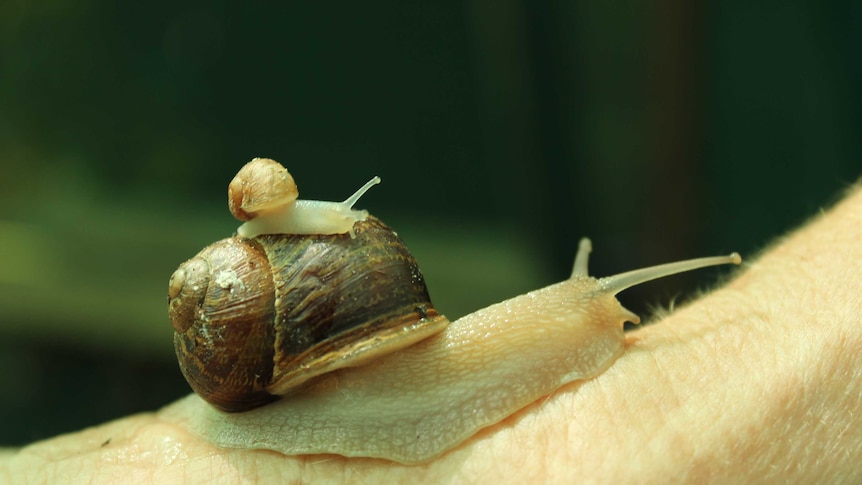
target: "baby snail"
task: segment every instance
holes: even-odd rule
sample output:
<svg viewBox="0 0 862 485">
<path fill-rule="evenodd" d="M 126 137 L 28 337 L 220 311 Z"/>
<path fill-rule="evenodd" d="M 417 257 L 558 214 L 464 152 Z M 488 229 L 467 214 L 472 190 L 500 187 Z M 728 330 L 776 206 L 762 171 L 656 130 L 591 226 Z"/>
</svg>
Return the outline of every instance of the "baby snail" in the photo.
<svg viewBox="0 0 862 485">
<path fill-rule="evenodd" d="M 229 189 L 231 210 L 248 220 L 233 237 L 215 243 L 179 267 L 169 284 L 169 311 L 180 368 L 197 395 L 191 395 L 165 410 L 166 416 L 184 424 L 189 430 L 220 447 L 273 450 L 287 455 L 336 454 L 351 457 L 376 457 L 407 464 L 429 461 L 567 383 L 597 377 L 624 353 L 624 321 L 639 323 L 639 317 L 622 307 L 614 295 L 632 286 L 661 277 L 702 267 L 742 262 L 738 253 L 665 264 L 598 279 L 587 275 L 590 240 L 581 239 L 570 279 L 490 306 L 450 323 L 432 304 L 417 263 L 391 229 L 365 211 L 352 210 L 353 203 L 379 179 L 375 178 L 343 203 L 296 200 L 296 189 L 287 171 L 271 159 L 254 159 L 239 172 Z M 289 193 L 287 206 L 276 192 Z"/>
</svg>

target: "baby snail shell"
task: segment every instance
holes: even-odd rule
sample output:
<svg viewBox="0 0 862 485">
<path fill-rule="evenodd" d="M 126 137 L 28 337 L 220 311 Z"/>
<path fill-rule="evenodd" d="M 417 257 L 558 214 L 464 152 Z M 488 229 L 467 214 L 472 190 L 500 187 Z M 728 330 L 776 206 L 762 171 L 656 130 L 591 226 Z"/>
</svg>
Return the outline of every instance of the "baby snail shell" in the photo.
<svg viewBox="0 0 862 485">
<path fill-rule="evenodd" d="M 280 164 L 274 160 L 265 158 L 256 158 L 243 166 L 228 186 L 228 203 L 230 211 L 236 218 L 242 221 L 248 221 L 259 215 L 274 211 L 295 201 L 298 197 L 298 188 L 291 174 Z"/>
<path fill-rule="evenodd" d="M 624 353 L 623 322 L 639 322 L 638 316 L 622 307 L 614 295 L 626 288 L 661 277 L 708 266 L 742 262 L 738 254 L 680 261 L 597 279 L 587 275 L 587 266 L 591 245 L 587 238 L 580 241 L 571 278 L 490 306 L 449 323 L 430 305 L 418 267 L 398 240 L 397 258 L 376 260 L 365 246 L 382 239 L 395 246 L 397 237 L 373 216 L 354 225 L 355 235 L 269 235 L 248 239 L 233 237 L 230 243 L 255 248 L 241 251 L 227 263 L 214 263 L 217 250 L 208 248 L 180 268 L 171 281 L 171 306 L 177 298 L 186 299 L 171 314 L 182 368 L 183 352 L 207 347 L 183 372 L 200 396 L 192 395 L 166 409 L 164 414 L 215 445 L 228 448 L 273 450 L 289 455 L 320 454 L 382 458 L 406 464 L 426 462 L 461 444 L 480 430 L 494 424 L 570 382 L 597 377 Z M 362 331 L 337 329 L 336 338 L 317 345 L 316 358 L 302 362 L 300 388 L 268 384 L 274 377 L 297 372 L 282 368 L 307 351 L 281 348 L 287 339 L 314 342 L 301 325 L 306 318 L 316 338 L 321 320 L 335 313 L 346 316 L 350 311 L 363 311 L 364 317 L 353 319 Z M 364 339 L 379 339 L 361 320 L 381 321 L 370 307 L 397 308 L 411 317 L 410 329 L 382 339 L 404 339 L 405 345 L 387 344 L 341 366 L 323 355 L 332 352 L 338 362 Z M 267 346 L 247 343 L 228 359 L 216 355 L 232 333 L 240 334 L 242 343 L 257 319 L 275 327 L 262 332 L 279 333 L 274 351 Z M 241 399 L 242 406 L 231 405 L 217 385 L 249 380 L 255 397 Z M 369 259 L 357 289 L 344 284 L 352 280 L 336 268 L 356 254 Z M 300 289 L 293 316 L 284 318 L 278 313 L 291 306 L 278 306 L 303 278 L 312 278 L 314 291 Z M 194 380 L 214 361 L 221 375 L 207 395 Z M 226 320 L 254 305 L 256 314 L 238 321 L 242 330 L 228 330 Z M 247 274 L 263 266 L 272 269 L 272 283 L 248 279 Z M 219 326 L 193 338 L 181 333 L 216 320 Z M 274 371 L 242 371 L 236 368 L 252 363 L 275 363 Z M 311 305 L 313 297 L 327 297 L 321 317 Z M 244 296 L 231 306 L 221 306 L 227 292 Z M 355 300 L 362 300 L 361 310 L 338 311 Z M 265 265 L 266 258 L 295 260 L 289 264 Z M 201 397 L 221 408 L 246 412 L 225 413 L 203 403 Z M 259 407 L 282 391 L 293 392 L 279 400 Z M 288 320 L 297 326 L 285 332 L 279 325 Z M 281 276 L 282 267 L 291 267 L 296 276 Z M 411 269 L 393 270 L 396 260 Z M 383 292 L 374 286 L 392 281 Z M 193 287 L 211 289 L 186 291 L 193 279 Z M 322 262 L 333 254 L 338 263 Z M 306 367 L 322 365 L 320 372 Z M 388 299 L 405 301 L 387 304 Z"/>
</svg>

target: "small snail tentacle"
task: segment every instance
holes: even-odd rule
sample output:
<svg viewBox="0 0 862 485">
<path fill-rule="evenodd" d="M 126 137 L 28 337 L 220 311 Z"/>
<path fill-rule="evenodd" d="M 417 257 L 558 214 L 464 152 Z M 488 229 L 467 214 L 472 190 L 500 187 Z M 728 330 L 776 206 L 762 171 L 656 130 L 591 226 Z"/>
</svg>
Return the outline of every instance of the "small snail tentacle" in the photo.
<svg viewBox="0 0 862 485">
<path fill-rule="evenodd" d="M 375 176 L 360 188 L 353 194 L 345 200 L 339 205 L 343 206 L 346 209 L 351 209 L 360 198 L 371 188 L 376 185 L 381 183 L 381 179 L 379 176 Z"/>
</svg>

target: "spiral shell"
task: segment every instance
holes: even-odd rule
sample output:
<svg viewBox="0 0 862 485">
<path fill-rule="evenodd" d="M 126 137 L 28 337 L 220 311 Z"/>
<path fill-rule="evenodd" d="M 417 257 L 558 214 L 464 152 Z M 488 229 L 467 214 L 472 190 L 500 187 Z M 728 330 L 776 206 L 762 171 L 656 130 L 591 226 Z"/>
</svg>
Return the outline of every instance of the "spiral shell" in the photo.
<svg viewBox="0 0 862 485">
<path fill-rule="evenodd" d="M 433 307 L 419 266 L 393 230 L 372 216 L 354 226 L 355 237 L 346 234 L 326 235 L 267 234 L 251 239 L 236 236 L 213 243 L 177 269 L 169 285 L 169 313 L 175 332 L 174 340 L 181 371 L 197 394 L 223 411 L 240 411 L 257 407 L 298 390 L 314 378 L 338 368 L 356 366 L 417 342 L 444 329 L 450 322 Z"/>
<path fill-rule="evenodd" d="M 238 219 L 242 221 L 248 221 L 259 215 L 282 207 L 298 199 L 298 188 L 291 174 L 280 164 L 274 160 L 266 158 L 255 158 L 243 166 L 229 184 L 228 189 L 228 203 L 231 213 Z"/>
</svg>

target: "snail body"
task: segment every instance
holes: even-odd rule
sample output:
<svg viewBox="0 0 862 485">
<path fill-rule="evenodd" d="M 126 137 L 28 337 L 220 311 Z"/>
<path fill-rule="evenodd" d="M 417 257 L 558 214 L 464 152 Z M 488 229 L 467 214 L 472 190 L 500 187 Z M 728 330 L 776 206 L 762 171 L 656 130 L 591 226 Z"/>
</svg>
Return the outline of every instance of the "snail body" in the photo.
<svg viewBox="0 0 862 485">
<path fill-rule="evenodd" d="M 250 239 L 237 236 L 216 244 L 245 247 L 232 259 L 219 256 L 220 249 L 208 249 L 184 264 L 172 278 L 169 295 L 176 347 L 182 370 L 197 393 L 166 410 L 164 414 L 215 445 L 230 448 L 274 450 L 288 455 L 327 453 L 353 457 L 377 457 L 408 464 L 428 461 L 567 383 L 597 377 L 624 353 L 623 322 L 639 323 L 639 317 L 623 307 L 614 296 L 622 290 L 653 279 L 706 266 L 741 262 L 738 254 L 676 262 L 597 279 L 587 275 L 590 240 L 581 240 L 570 279 L 500 302 L 449 323 L 432 305 L 418 266 L 388 226 L 368 215 L 344 233 L 329 235 L 271 234 Z M 238 343 L 230 344 L 224 337 L 230 319 L 238 320 L 244 330 L 262 321 L 264 331 L 280 335 L 264 345 L 250 344 L 243 329 Z M 246 278 L 255 268 L 271 270 L 271 283 Z M 334 313 L 351 324 L 334 328 L 320 317 Z M 239 392 L 222 392 L 237 380 L 252 382 Z M 305 323 L 318 330 L 320 339 L 303 338 Z M 275 365 L 271 371 L 239 370 L 243 365 Z M 240 348 L 225 359 L 217 354 L 228 346 Z M 239 303 L 224 305 L 225 300 L 239 296 Z M 301 285 L 302 278 L 312 278 L 309 287 Z M 295 295 L 294 304 L 279 305 Z M 202 386 L 212 373 L 217 378 Z M 324 304 L 312 309 L 317 298 Z"/>
</svg>

